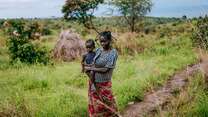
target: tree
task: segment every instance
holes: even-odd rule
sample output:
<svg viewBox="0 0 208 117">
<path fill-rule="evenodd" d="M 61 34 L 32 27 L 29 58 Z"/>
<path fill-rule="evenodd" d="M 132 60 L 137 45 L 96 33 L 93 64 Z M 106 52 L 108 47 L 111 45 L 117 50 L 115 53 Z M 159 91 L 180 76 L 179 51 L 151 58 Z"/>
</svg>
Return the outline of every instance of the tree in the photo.
<svg viewBox="0 0 208 117">
<path fill-rule="evenodd" d="M 187 20 L 187 16 L 185 15 L 183 15 L 182 18 L 182 20 Z"/>
<path fill-rule="evenodd" d="M 96 9 L 98 5 L 104 2 L 104 0 L 66 0 L 66 2 L 62 9 L 62 11 L 64 14 L 64 18 L 70 20 L 78 20 L 78 22 L 84 24 L 85 27 L 90 29 L 94 29 L 97 33 L 98 32 L 94 25 L 93 24 L 92 20 L 94 16 L 93 14 L 95 9 Z"/>
<path fill-rule="evenodd" d="M 49 57 L 47 51 L 45 47 L 42 47 L 37 44 L 36 44 L 31 41 L 35 38 L 33 34 L 33 33 L 37 33 L 35 32 L 39 30 L 37 28 L 36 30 L 38 24 L 32 24 L 26 25 L 26 23 L 24 20 L 20 19 L 18 20 L 11 20 L 7 22 L 7 26 L 8 30 L 6 30 L 6 32 L 8 35 L 7 46 L 9 51 L 10 57 L 12 61 L 10 62 L 15 62 L 19 60 L 20 61 L 24 63 L 30 64 L 41 63 L 46 65 L 49 61 Z"/>
<path fill-rule="evenodd" d="M 110 3 L 115 6 L 115 7 L 119 9 L 118 10 L 124 17 L 132 32 L 136 31 L 135 30 L 135 25 L 137 21 L 138 21 L 145 15 L 149 12 L 151 11 L 152 5 L 153 5 L 151 0 L 112 0 Z"/>
</svg>

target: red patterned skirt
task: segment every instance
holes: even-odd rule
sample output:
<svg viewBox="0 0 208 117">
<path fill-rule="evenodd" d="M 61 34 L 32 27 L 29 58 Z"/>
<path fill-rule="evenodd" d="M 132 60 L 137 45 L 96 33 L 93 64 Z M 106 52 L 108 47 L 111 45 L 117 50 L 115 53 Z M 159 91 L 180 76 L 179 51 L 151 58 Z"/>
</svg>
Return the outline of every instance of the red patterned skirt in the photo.
<svg viewBox="0 0 208 117">
<path fill-rule="evenodd" d="M 89 81 L 89 92 L 88 90 L 89 102 L 88 108 L 89 116 L 92 117 L 117 117 L 117 109 L 116 104 L 112 91 L 111 86 L 112 88 L 112 84 L 111 82 L 97 83 L 95 85 L 91 83 L 93 82 Z"/>
</svg>

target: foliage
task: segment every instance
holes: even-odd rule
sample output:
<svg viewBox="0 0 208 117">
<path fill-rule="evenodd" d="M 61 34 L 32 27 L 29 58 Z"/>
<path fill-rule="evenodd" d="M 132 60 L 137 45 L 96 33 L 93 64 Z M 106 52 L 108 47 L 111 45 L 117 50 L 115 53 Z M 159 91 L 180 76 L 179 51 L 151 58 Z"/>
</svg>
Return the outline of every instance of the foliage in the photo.
<svg viewBox="0 0 208 117">
<path fill-rule="evenodd" d="M 207 16 L 203 18 L 199 18 L 196 23 L 195 26 L 195 28 L 192 36 L 193 44 L 198 47 L 208 50 L 208 18 Z"/>
<path fill-rule="evenodd" d="M 4 21 L 5 20 L 0 19 L 0 29 L 3 27 Z"/>
<path fill-rule="evenodd" d="M 26 29 L 27 27 L 28 32 L 27 30 L 27 35 L 29 36 L 28 38 L 36 40 L 34 39 L 40 39 L 40 36 L 49 35 L 52 33 L 52 32 L 49 27 L 50 26 L 46 26 L 49 25 L 45 23 L 41 23 L 41 21 L 22 19 L 12 19 L 10 20 L 5 20 L 3 23 L 2 29 L 7 33 L 11 33 L 9 34 L 13 33 L 14 27 L 18 27 L 17 24 L 18 26 L 20 22 L 24 23 L 25 27 Z"/>
<path fill-rule="evenodd" d="M 50 27 L 43 27 L 41 33 L 43 35 L 51 35 L 52 33 L 52 31 L 48 28 Z"/>
<path fill-rule="evenodd" d="M 120 34 L 118 38 L 119 41 L 115 41 L 114 45 L 115 47 L 118 51 L 120 55 L 135 55 L 139 53 L 142 53 L 143 52 L 145 48 L 147 48 L 151 47 L 152 42 L 151 42 L 147 39 L 141 38 L 140 35 L 139 35 L 135 33 L 122 33 L 124 34 Z M 138 39 L 139 38 L 141 39 Z"/>
<path fill-rule="evenodd" d="M 142 16 L 146 15 L 147 13 L 151 11 L 152 4 L 151 0 L 127 0 L 129 1 L 123 0 L 112 0 L 111 3 L 112 4 L 116 6 L 121 14 L 123 15 L 132 32 L 136 31 L 135 30 L 135 25 L 137 21 L 141 20 Z"/>
<path fill-rule="evenodd" d="M 36 45 L 31 41 L 36 38 L 34 34 L 38 31 L 39 31 L 38 25 L 37 23 L 27 26 L 23 20 L 18 20 L 14 22 L 11 22 L 9 28 L 8 26 L 8 31 L 9 37 L 7 45 L 10 53 L 10 56 L 13 62 L 19 60 L 24 63 L 32 64 L 35 63 L 40 63 L 47 64 L 49 60 L 46 49 L 43 47 L 39 47 L 36 43 Z"/>
<path fill-rule="evenodd" d="M 183 15 L 182 18 L 182 20 L 187 20 L 187 16 L 185 15 Z"/>
<path fill-rule="evenodd" d="M 92 21 L 93 16 L 94 18 L 93 12 L 94 14 L 94 9 L 97 8 L 98 5 L 104 2 L 104 0 L 67 0 L 64 6 L 63 7 L 62 12 L 64 13 L 64 17 L 65 19 L 78 20 L 80 24 L 81 23 L 85 25 L 84 26 L 91 29 L 95 29 L 96 31 L 96 29 L 93 24 Z"/>
</svg>

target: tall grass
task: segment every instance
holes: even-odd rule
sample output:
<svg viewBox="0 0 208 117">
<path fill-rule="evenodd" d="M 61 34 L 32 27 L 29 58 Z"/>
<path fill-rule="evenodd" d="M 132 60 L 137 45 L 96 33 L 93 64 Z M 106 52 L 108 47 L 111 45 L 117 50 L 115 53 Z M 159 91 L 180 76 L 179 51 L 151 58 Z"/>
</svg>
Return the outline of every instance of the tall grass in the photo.
<svg viewBox="0 0 208 117">
<path fill-rule="evenodd" d="M 173 116 L 186 117 L 207 117 L 208 115 L 208 93 L 206 89 L 205 91 L 205 84 L 203 75 L 199 72 L 189 79 L 189 83 L 188 85 L 180 94 L 176 95 L 176 97 L 171 100 L 171 104 L 168 105 L 165 110 L 159 112 L 158 116 L 173 117 Z"/>
</svg>

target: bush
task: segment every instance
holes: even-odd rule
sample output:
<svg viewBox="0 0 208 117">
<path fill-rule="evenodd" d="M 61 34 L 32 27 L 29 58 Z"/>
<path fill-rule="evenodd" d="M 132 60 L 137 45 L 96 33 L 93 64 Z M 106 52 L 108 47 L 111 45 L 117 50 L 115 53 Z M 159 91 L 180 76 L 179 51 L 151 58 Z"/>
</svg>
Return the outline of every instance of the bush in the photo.
<svg viewBox="0 0 208 117">
<path fill-rule="evenodd" d="M 148 35 L 150 31 L 150 29 L 149 28 L 145 28 L 144 31 L 145 34 Z"/>
<path fill-rule="evenodd" d="M 5 21 L 0 19 L 0 28 L 2 28 L 4 23 L 4 22 Z"/>
<path fill-rule="evenodd" d="M 151 33 L 155 33 L 156 32 L 156 28 L 153 24 L 152 26 L 146 26 L 143 31 L 145 31 L 143 32 L 147 35 Z"/>
<path fill-rule="evenodd" d="M 177 23 L 173 23 L 172 26 L 177 26 L 178 24 Z"/>
<path fill-rule="evenodd" d="M 32 40 L 35 38 L 33 34 L 31 33 L 36 33 L 37 30 L 32 28 L 36 28 L 38 26 L 37 24 L 28 26 L 28 27 L 26 26 L 24 21 L 19 20 L 15 22 L 13 22 L 9 25 L 11 25 L 8 30 L 9 38 L 7 42 L 7 44 L 10 54 L 10 56 L 12 60 L 12 62 L 14 62 L 18 60 L 24 63 L 32 64 L 36 63 L 40 63 L 47 64 L 49 60 L 49 58 L 46 49 L 43 47 L 39 47 L 36 43 L 36 45 L 32 43 Z"/>
<path fill-rule="evenodd" d="M 199 18 L 197 22 L 196 21 L 195 29 L 192 36 L 193 44 L 194 46 L 204 49 L 206 49 L 207 51 L 208 47 L 208 18 L 207 16 L 203 18 Z"/>
<path fill-rule="evenodd" d="M 47 27 L 43 27 L 41 32 L 43 36 L 44 35 L 48 35 L 52 34 L 52 31 Z"/>
<path fill-rule="evenodd" d="M 161 32 L 159 36 L 159 38 L 163 38 L 167 35 L 163 32 Z"/>
<path fill-rule="evenodd" d="M 125 55 L 133 55 L 143 52 L 146 47 L 146 45 L 145 45 L 146 43 L 140 43 L 138 39 L 137 41 L 138 35 L 135 33 L 124 33 L 120 35 L 119 36 L 117 41 L 115 41 L 114 45 L 117 50 L 118 50 L 120 54 Z"/>
</svg>

